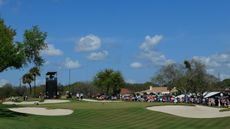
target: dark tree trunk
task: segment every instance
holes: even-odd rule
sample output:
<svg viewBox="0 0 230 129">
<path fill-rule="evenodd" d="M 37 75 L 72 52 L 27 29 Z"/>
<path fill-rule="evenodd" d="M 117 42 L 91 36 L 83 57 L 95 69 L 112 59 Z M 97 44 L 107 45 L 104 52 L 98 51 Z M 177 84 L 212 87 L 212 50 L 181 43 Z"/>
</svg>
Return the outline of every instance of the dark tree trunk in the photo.
<svg viewBox="0 0 230 129">
<path fill-rule="evenodd" d="M 107 86 L 106 91 L 106 95 L 109 95 L 109 92 L 110 86 Z"/>
<path fill-rule="evenodd" d="M 32 93 L 32 89 L 31 84 L 29 84 L 30 96 Z"/>
<path fill-rule="evenodd" d="M 36 76 L 34 76 L 34 95 L 36 98 Z"/>
</svg>

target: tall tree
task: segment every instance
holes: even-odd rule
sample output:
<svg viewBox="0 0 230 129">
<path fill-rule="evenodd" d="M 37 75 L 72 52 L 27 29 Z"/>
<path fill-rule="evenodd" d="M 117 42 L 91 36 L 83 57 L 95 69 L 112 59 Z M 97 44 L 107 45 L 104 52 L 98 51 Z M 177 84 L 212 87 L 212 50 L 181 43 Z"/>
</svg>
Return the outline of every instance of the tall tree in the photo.
<svg viewBox="0 0 230 129">
<path fill-rule="evenodd" d="M 120 89 L 123 85 L 124 87 L 124 80 L 122 74 L 118 71 L 114 71 L 111 69 L 106 69 L 103 71 L 99 71 L 101 72 L 97 73 L 94 79 L 94 83 L 101 91 L 103 93 L 107 95 L 113 95 L 113 94 L 115 95 L 119 93 L 120 91 Z"/>
<path fill-rule="evenodd" d="M 0 88 L 0 100 L 8 97 L 17 95 L 14 88 L 11 84 L 6 84 L 1 87 Z"/>
<path fill-rule="evenodd" d="M 193 61 L 184 61 L 184 64 L 170 64 L 162 67 L 159 71 L 159 73 L 151 80 L 155 83 L 168 86 L 169 88 L 170 89 L 174 87 L 175 87 L 181 92 L 186 94 L 189 93 L 194 93 L 197 95 L 202 95 L 205 91 L 209 91 L 212 90 L 213 85 L 216 84 L 216 83 L 218 79 L 211 75 L 206 72 L 206 68 L 204 64 L 202 62 L 195 60 L 191 60 Z"/>
<path fill-rule="evenodd" d="M 36 77 L 39 76 L 40 76 L 40 71 L 39 67 L 34 67 L 30 69 L 29 72 L 29 73 L 33 75 L 34 87 L 34 95 L 36 95 Z"/>
<path fill-rule="evenodd" d="M 219 82 L 219 87 L 225 88 L 229 88 L 230 86 L 230 79 L 228 78 L 226 79 L 222 80 L 224 81 Z"/>
<path fill-rule="evenodd" d="M 152 78 L 152 82 L 155 84 L 159 85 L 160 86 L 166 86 L 170 89 L 173 89 L 171 88 L 175 87 L 175 81 L 182 77 L 183 76 L 185 72 L 182 65 L 178 64 L 167 64 L 169 65 L 162 66 L 162 67 L 159 71 L 157 75 Z"/>
<path fill-rule="evenodd" d="M 33 26 L 32 29 L 26 30 L 25 29 L 24 38 L 24 47 L 26 58 L 29 63 L 33 63 L 37 66 L 40 66 L 45 62 L 40 53 L 42 49 L 43 50 L 47 48 L 47 44 L 45 42 L 47 35 L 47 33 L 45 32 L 41 32 L 38 26 Z"/>
<path fill-rule="evenodd" d="M 6 26 L 3 20 L 1 18 L 0 21 L 0 63 L 0 73 L 8 68 L 14 68 L 18 69 L 18 68 L 22 67 L 23 64 L 25 64 L 25 54 L 23 50 L 23 44 L 18 42 L 19 43 L 14 43 L 14 36 L 16 35 L 16 31 L 10 27 Z"/>
<path fill-rule="evenodd" d="M 112 85 L 113 90 L 113 94 L 116 95 L 120 93 L 121 87 L 125 87 L 124 86 L 125 83 L 122 75 L 121 72 L 117 71 L 118 72 L 115 72 L 112 74 L 113 86 Z"/>
<path fill-rule="evenodd" d="M 30 96 L 32 92 L 32 88 L 31 84 L 33 80 L 33 75 L 31 73 L 27 73 L 23 75 L 22 80 L 24 84 L 28 84 L 30 89 Z"/>
<path fill-rule="evenodd" d="M 44 61 L 41 55 L 40 56 L 40 51 L 46 48 L 47 46 L 45 42 L 46 36 L 47 38 L 47 33 L 45 32 L 41 32 L 38 26 L 33 26 L 32 29 L 26 30 L 24 34 L 24 38 L 22 42 L 16 42 L 15 43 L 14 38 L 16 35 L 16 31 L 10 27 L 5 24 L 3 19 L 0 19 L 0 68 L 0 72 L 4 72 L 3 71 L 8 69 L 9 68 L 13 68 L 18 69 L 29 63 L 33 63 L 37 66 L 41 66 L 42 65 Z"/>
<path fill-rule="evenodd" d="M 189 83 L 188 81 L 190 88 L 190 92 L 197 94 L 203 95 L 203 93 L 207 91 L 207 92 L 212 90 L 214 84 L 215 85 L 217 83 L 218 79 L 214 76 L 207 73 L 206 68 L 206 67 L 201 61 L 197 60 L 192 60 L 190 64 L 191 64 L 191 69 L 189 70 L 188 68 Z"/>
</svg>

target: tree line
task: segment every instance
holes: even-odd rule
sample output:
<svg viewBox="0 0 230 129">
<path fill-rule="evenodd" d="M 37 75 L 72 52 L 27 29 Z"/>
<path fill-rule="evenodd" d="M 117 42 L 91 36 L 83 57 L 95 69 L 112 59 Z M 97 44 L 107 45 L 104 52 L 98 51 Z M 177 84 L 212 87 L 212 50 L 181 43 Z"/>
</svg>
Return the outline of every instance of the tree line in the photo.
<svg viewBox="0 0 230 129">
<path fill-rule="evenodd" d="M 152 78 L 152 82 L 156 83 L 162 86 L 167 86 L 171 90 L 174 86 L 181 93 L 187 94 L 188 93 L 192 93 L 196 95 L 197 96 L 203 95 L 204 92 L 207 92 L 212 91 L 220 87 L 220 80 L 206 71 L 206 67 L 202 62 L 197 60 L 193 60 L 189 61 L 185 60 L 182 64 L 177 63 L 165 65 L 159 70 L 157 75 Z"/>
<path fill-rule="evenodd" d="M 104 93 L 104 86 L 102 90 L 100 85 L 95 85 L 94 81 L 88 81 L 86 82 L 76 82 L 70 85 L 63 85 L 59 83 L 58 86 L 58 90 L 61 95 L 65 95 L 67 90 L 68 91 L 69 91 L 74 95 L 77 93 L 83 93 L 85 97 L 96 97 L 96 96 L 101 94 L 106 94 L 106 92 Z M 4 86 L 0 87 L 0 99 L 1 99 L 13 96 L 21 96 L 30 95 L 30 88 L 24 85 L 20 86 L 14 86 L 10 84 L 5 84 Z M 135 84 L 129 83 L 123 83 L 125 84 L 120 87 L 122 88 L 126 88 L 133 92 L 143 91 L 144 90 L 148 89 L 150 85 L 157 86 L 161 86 L 163 85 L 158 85 L 153 83 L 156 81 L 154 79 L 154 82 L 136 83 Z M 230 86 L 230 79 L 224 79 L 226 80 L 216 82 L 216 85 L 210 86 L 212 85 L 207 86 L 209 87 L 208 91 L 216 91 L 222 90 L 225 88 L 229 88 Z M 31 96 L 35 96 L 40 94 L 41 93 L 45 93 L 45 85 L 38 85 L 36 88 L 32 87 L 32 92 Z M 184 93 L 184 89 L 181 90 L 178 86 L 178 89 L 180 93 Z M 188 88 L 187 90 L 187 94 L 189 92 L 194 92 L 191 90 L 189 90 L 193 88 Z M 173 86 L 169 85 L 164 85 L 164 86 L 168 86 L 168 88 L 173 87 Z M 112 90 L 110 94 L 109 92 L 108 95 L 113 95 L 113 94 Z M 155 75 L 153 78 L 157 77 L 159 75 Z M 179 82 L 175 81 L 175 86 L 177 82 L 178 83 Z"/>
</svg>

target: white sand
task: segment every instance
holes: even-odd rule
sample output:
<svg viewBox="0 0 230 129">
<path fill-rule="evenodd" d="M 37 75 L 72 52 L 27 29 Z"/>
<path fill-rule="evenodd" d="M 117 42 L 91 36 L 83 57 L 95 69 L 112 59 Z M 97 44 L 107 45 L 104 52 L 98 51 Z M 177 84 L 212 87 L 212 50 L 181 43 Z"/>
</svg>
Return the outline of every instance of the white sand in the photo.
<svg viewBox="0 0 230 129">
<path fill-rule="evenodd" d="M 16 102 L 10 102 L 12 101 L 7 102 L 3 102 L 3 104 L 12 105 L 12 104 L 19 105 L 25 105 L 40 104 L 51 104 L 58 103 L 62 103 L 71 102 L 68 100 L 53 100 L 49 99 L 51 100 L 48 99 L 43 102 L 35 101 L 30 101 Z"/>
<path fill-rule="evenodd" d="M 83 101 L 92 102 L 107 102 L 105 103 L 114 102 L 123 102 L 121 101 L 117 101 L 105 100 L 101 100 L 87 99 L 83 99 Z"/>
<path fill-rule="evenodd" d="M 226 117 L 230 117 L 230 111 L 223 112 L 219 112 L 220 109 L 219 108 L 215 108 L 203 106 L 199 106 L 198 105 L 194 106 L 159 106 L 149 107 L 146 109 L 150 110 L 157 111 L 174 115 L 182 117 L 191 118 L 213 118 Z"/>
<path fill-rule="evenodd" d="M 37 107 L 25 107 L 21 108 L 9 108 L 9 110 L 16 112 L 30 114 L 37 115 L 52 116 L 58 116 L 69 115 L 73 113 L 73 111 L 68 109 L 49 109 Z"/>
</svg>

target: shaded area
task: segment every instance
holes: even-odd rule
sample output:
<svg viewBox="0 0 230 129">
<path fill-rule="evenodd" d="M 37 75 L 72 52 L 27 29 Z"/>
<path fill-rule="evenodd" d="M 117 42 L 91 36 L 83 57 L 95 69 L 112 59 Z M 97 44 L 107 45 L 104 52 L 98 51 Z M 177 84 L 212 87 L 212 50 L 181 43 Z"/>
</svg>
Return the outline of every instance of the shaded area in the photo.
<svg viewBox="0 0 230 129">
<path fill-rule="evenodd" d="M 18 107 L 14 105 L 4 105 L 0 104 L 0 117 L 12 117 L 25 116 L 29 116 L 26 114 L 15 112 L 11 111 L 7 108 Z"/>
</svg>

